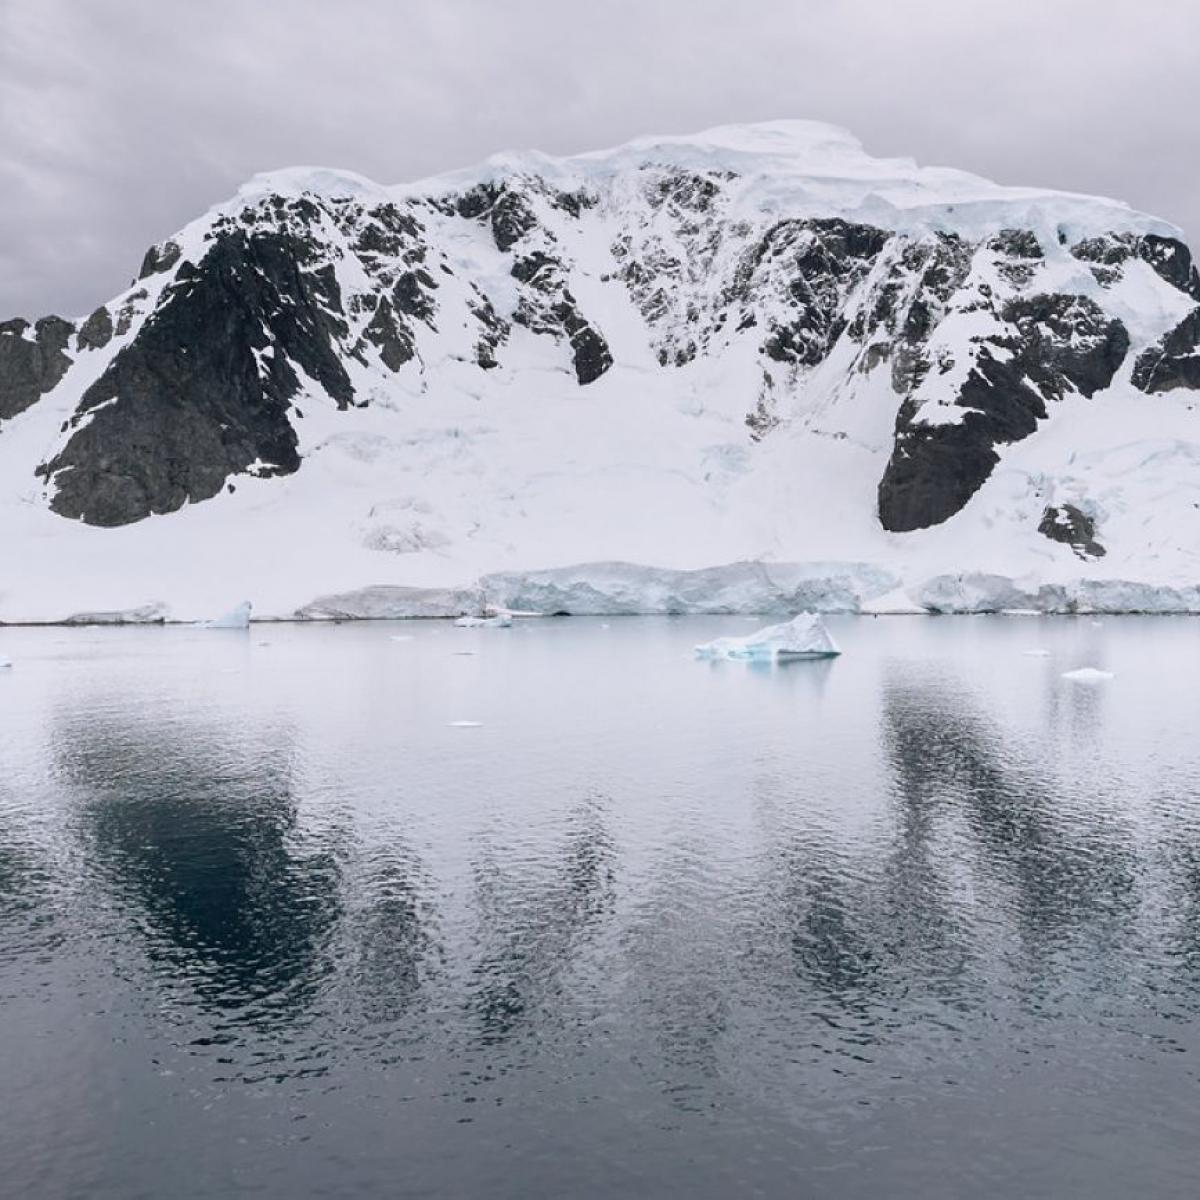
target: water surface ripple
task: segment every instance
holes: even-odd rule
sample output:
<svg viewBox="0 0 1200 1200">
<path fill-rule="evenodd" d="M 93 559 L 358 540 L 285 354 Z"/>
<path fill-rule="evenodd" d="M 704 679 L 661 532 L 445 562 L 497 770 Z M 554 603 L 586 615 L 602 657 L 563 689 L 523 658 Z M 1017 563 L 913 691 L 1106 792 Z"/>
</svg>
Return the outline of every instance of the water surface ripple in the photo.
<svg viewBox="0 0 1200 1200">
<path fill-rule="evenodd" d="M 848 618 L 834 625 L 844 657 L 776 668 L 693 661 L 691 644 L 750 627 L 740 618 L 527 621 L 509 630 L 460 630 L 438 623 L 341 627 L 259 626 L 249 631 L 0 629 L 0 650 L 16 664 L 0 678 L 0 1037 L 2 1195 L 42 1197 L 419 1196 L 1193 1197 L 1200 1193 L 1200 768 L 1198 623 L 1176 618 Z M 1114 674 L 1092 685 L 1061 677 L 1084 665 Z"/>
</svg>

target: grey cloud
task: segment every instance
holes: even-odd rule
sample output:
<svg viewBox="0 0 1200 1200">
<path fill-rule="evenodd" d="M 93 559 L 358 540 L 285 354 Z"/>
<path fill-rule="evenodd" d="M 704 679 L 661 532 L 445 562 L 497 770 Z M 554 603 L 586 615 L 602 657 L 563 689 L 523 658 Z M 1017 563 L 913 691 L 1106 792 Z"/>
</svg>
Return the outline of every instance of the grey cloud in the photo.
<svg viewBox="0 0 1200 1200">
<path fill-rule="evenodd" d="M 231 192 L 256 171 L 294 164 L 345 166 L 388 183 L 468 164 L 500 149 L 530 147 L 563 154 L 617 143 L 645 132 L 692 132 L 714 124 L 802 115 L 850 127 L 873 152 L 953 165 L 1001 180 L 1113 195 L 1200 232 L 1195 136 L 1200 6 L 1189 0 L 843 0 L 407 0 L 87 0 L 0 0 L 0 314 L 82 313 L 126 284 L 144 249 Z"/>
</svg>

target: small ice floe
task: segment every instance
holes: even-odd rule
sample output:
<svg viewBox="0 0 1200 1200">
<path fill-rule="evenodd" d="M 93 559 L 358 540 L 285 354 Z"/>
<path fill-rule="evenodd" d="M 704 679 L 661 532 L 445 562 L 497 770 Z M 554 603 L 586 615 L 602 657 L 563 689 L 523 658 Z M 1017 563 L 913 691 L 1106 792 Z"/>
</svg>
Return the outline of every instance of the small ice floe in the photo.
<svg viewBox="0 0 1200 1200">
<path fill-rule="evenodd" d="M 458 618 L 453 622 L 454 626 L 461 628 L 506 628 L 511 626 L 513 622 L 512 614 L 505 612 L 499 612 L 491 616 L 482 617 L 470 616 L 463 616 Z"/>
<path fill-rule="evenodd" d="M 1031 648 L 1023 651 L 1024 656 L 1037 657 L 1048 657 L 1050 653 L 1047 649 L 1041 648 Z"/>
<path fill-rule="evenodd" d="M 801 613 L 791 621 L 763 628 L 745 637 L 725 637 L 695 647 L 696 655 L 703 658 L 718 658 L 763 661 L 785 661 L 833 657 L 841 653 L 819 615 L 811 613 Z"/>
<path fill-rule="evenodd" d="M 391 635 L 390 639 L 394 642 L 408 642 L 414 640 L 413 635 L 404 634 L 402 635 Z"/>
<path fill-rule="evenodd" d="M 214 629 L 249 629 L 252 607 L 251 602 L 245 601 L 229 612 L 214 620 L 200 623 L 203 628 Z"/>
<path fill-rule="evenodd" d="M 10 659 L 0 656 L 0 671 L 4 671 L 11 670 L 13 665 Z"/>
<path fill-rule="evenodd" d="M 1113 673 L 1090 667 L 1085 667 L 1062 673 L 1062 678 L 1070 681 L 1084 683 L 1096 683 L 1105 681 L 1114 678 Z"/>
<path fill-rule="evenodd" d="M 1102 628 L 1104 622 L 1097 620 L 1090 622 L 1092 628 Z"/>
<path fill-rule="evenodd" d="M 482 726 L 482 722 L 467 720 L 449 721 L 449 727 L 456 728 L 477 728 Z"/>
</svg>

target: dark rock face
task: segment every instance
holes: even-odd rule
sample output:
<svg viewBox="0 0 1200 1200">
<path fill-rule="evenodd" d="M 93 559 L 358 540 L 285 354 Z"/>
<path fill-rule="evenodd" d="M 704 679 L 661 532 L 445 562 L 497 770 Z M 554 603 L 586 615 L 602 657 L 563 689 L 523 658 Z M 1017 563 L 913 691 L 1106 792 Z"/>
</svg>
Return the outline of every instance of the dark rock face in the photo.
<svg viewBox="0 0 1200 1200">
<path fill-rule="evenodd" d="M 1146 235 L 1139 240 L 1138 255 L 1151 266 L 1161 278 L 1183 292 L 1200 302 L 1200 274 L 1193 262 L 1189 248 L 1177 239 L 1161 237 L 1156 235 Z"/>
<path fill-rule="evenodd" d="M 63 377 L 73 359 L 65 352 L 75 328 L 72 324 L 56 316 L 48 316 L 35 323 L 32 338 L 28 336 L 29 324 L 21 318 L 0 323 L 0 421 L 10 418 L 30 407 L 41 395 L 54 387 Z"/>
<path fill-rule="evenodd" d="M 398 318 L 388 298 L 380 297 L 374 315 L 364 330 L 364 337 L 379 349 L 381 360 L 391 371 L 396 371 L 413 357 L 415 350 L 414 340 L 410 331 Z"/>
<path fill-rule="evenodd" d="M 912 395 L 902 404 L 897 420 L 894 449 L 878 489 L 879 517 L 885 529 L 902 533 L 938 524 L 958 512 L 984 483 L 1000 458 L 995 447 L 1028 437 L 1046 415 L 1046 398 L 1059 399 L 1070 389 L 1089 397 L 1109 383 L 1128 352 L 1129 336 L 1119 321 L 1106 317 L 1094 302 L 1082 296 L 1056 295 L 1017 298 L 1004 306 L 1001 314 L 1012 334 L 999 336 L 981 347 L 957 398 L 957 407 L 966 411 L 953 423 L 931 425 L 916 421 L 919 405 Z"/>
<path fill-rule="evenodd" d="M 1070 248 L 1073 256 L 1088 263 L 1097 279 L 1104 286 L 1109 286 L 1119 278 L 1123 265 L 1135 258 L 1144 261 L 1167 283 L 1200 302 L 1200 274 L 1193 262 L 1189 248 L 1178 239 L 1152 234 L 1140 235 L 1127 234 L 1108 234 L 1083 240 Z"/>
<path fill-rule="evenodd" d="M 1105 556 L 1106 550 L 1095 538 L 1094 520 L 1070 503 L 1057 506 L 1048 506 L 1044 511 L 1038 527 L 1039 532 L 1052 540 L 1072 546 L 1079 558 L 1093 559 Z"/>
<path fill-rule="evenodd" d="M 343 329 L 337 283 L 327 269 L 305 270 L 308 248 L 282 235 L 238 233 L 219 237 L 200 264 L 183 266 L 162 303 L 86 394 L 72 424 L 80 427 L 57 456 L 38 470 L 58 485 L 51 505 L 57 513 L 99 525 L 120 525 L 216 495 L 230 475 L 256 465 L 259 474 L 287 474 L 299 468 L 295 433 L 288 419 L 289 401 L 300 385 L 293 363 L 300 366 L 343 406 L 353 401 L 351 384 L 330 339 Z"/>
<path fill-rule="evenodd" d="M 1132 377 L 1133 385 L 1148 393 L 1159 393 L 1177 388 L 1200 389 L 1200 308 L 1196 308 L 1155 346 L 1144 352 L 1137 360 Z"/>
<path fill-rule="evenodd" d="M 787 292 L 794 317 L 789 323 L 774 322 L 762 346 L 766 355 L 777 362 L 814 366 L 824 359 L 847 325 L 843 313 L 846 294 L 867 272 L 889 238 L 883 230 L 836 220 L 784 222 L 773 229 L 755 250 L 759 264 L 765 259 L 779 259 L 788 277 Z"/>
<path fill-rule="evenodd" d="M 1095 302 L 1085 297 L 1065 294 L 1019 297 L 1002 308 L 1003 319 L 1017 327 L 1018 337 L 1010 344 L 1020 365 L 1040 388 L 1055 399 L 1060 399 L 1069 387 L 1090 398 L 1096 391 L 1108 386 L 1129 350 L 1129 335 L 1120 321 L 1107 317 Z"/>
<path fill-rule="evenodd" d="M 612 356 L 604 337 L 582 316 L 575 299 L 566 284 L 564 270 L 559 260 L 542 251 L 535 251 L 515 260 L 511 269 L 512 276 L 526 286 L 513 318 L 514 322 L 535 332 L 566 339 L 570 344 L 576 376 L 581 385 L 593 382 L 612 366 Z"/>
<path fill-rule="evenodd" d="M 102 349 L 113 338 L 114 326 L 107 306 L 102 306 L 97 309 L 82 323 L 77 336 L 77 345 L 82 349 Z"/>
<path fill-rule="evenodd" d="M 146 252 L 139 274 L 139 280 L 170 270 L 178 262 L 181 255 L 181 248 L 174 241 L 167 241 L 159 245 L 151 246 Z"/>
</svg>

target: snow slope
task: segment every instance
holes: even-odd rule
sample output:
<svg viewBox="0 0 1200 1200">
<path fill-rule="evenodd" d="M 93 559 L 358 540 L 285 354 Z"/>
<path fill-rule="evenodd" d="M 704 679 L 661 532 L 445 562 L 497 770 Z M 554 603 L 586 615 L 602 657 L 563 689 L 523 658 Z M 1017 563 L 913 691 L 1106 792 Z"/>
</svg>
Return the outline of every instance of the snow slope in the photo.
<svg viewBox="0 0 1200 1200">
<path fill-rule="evenodd" d="M 1176 229 L 1109 200 L 997 185 L 961 172 L 869 157 L 848 133 L 821 124 L 788 121 L 652 140 L 571 158 L 509 153 L 468 171 L 390 188 L 346 172 L 304 168 L 262 175 L 150 253 L 141 279 L 74 330 L 61 380 L 36 370 L 48 353 L 32 327 L 2 327 L 0 363 L 0 621 L 36 621 L 162 605 L 174 620 L 211 618 L 247 595 L 258 618 L 480 611 L 486 602 L 542 611 L 780 611 L 786 608 L 970 611 L 995 607 L 1200 609 L 1200 427 L 1185 335 L 1200 295 Z M 20 369 L 42 389 L 32 404 L 3 406 L 3 384 Z M 236 330 L 204 297 L 206 287 L 234 305 L 254 293 Z M 193 394 L 187 372 L 217 337 L 230 339 L 195 369 L 205 387 Z M 214 262 L 237 248 L 216 283 Z"/>
</svg>

